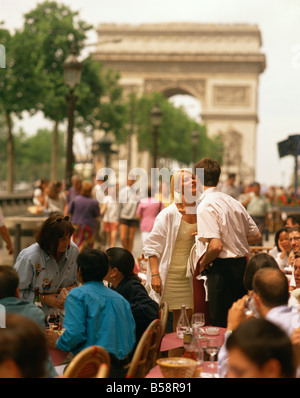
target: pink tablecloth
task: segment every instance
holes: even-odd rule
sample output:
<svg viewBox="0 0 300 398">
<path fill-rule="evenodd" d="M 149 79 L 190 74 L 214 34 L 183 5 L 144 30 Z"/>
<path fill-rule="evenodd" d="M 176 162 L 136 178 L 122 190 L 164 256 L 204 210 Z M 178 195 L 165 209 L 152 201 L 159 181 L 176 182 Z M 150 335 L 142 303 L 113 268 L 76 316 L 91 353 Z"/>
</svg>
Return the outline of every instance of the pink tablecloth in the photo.
<svg viewBox="0 0 300 398">
<path fill-rule="evenodd" d="M 183 339 L 177 337 L 176 331 L 172 333 L 169 333 L 164 336 L 161 345 L 160 351 L 167 351 L 173 349 L 178 348 L 183 346 Z M 224 335 L 227 329 L 223 328 L 219 328 L 219 334 L 215 337 L 217 337 L 219 341 L 219 345 L 222 345 L 224 340 Z M 206 331 L 207 327 L 203 327 L 204 331 Z M 206 333 L 203 337 L 209 337 Z"/>
</svg>

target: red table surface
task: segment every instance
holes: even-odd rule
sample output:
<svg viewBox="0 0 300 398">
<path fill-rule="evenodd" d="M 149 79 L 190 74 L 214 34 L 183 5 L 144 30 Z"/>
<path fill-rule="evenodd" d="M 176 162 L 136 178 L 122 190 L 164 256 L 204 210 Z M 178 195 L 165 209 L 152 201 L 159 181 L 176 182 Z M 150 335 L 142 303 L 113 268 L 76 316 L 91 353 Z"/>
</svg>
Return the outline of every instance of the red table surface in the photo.
<svg viewBox="0 0 300 398">
<path fill-rule="evenodd" d="M 173 349 L 178 348 L 183 346 L 183 339 L 177 337 L 177 332 L 172 332 L 174 333 L 169 333 L 164 336 L 162 340 L 160 351 L 167 351 Z M 218 340 L 219 345 L 222 345 L 224 341 L 224 335 L 226 331 L 226 328 L 218 328 L 220 333 L 216 336 L 210 336 L 206 334 L 203 335 L 203 337 L 217 337 L 219 341 Z M 203 327 L 203 328 L 206 332 L 207 327 Z"/>
</svg>

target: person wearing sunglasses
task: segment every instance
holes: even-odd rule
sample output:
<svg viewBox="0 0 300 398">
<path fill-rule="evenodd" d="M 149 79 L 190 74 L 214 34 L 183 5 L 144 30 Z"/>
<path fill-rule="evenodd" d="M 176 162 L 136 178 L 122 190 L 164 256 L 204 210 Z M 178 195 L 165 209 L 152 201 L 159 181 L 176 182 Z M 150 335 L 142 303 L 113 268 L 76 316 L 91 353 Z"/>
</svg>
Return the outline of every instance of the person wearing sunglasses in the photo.
<svg viewBox="0 0 300 398">
<path fill-rule="evenodd" d="M 37 232 L 36 239 L 36 243 L 22 250 L 18 256 L 14 265 L 14 269 L 18 272 L 20 280 L 19 284 L 20 298 L 26 301 L 33 302 L 35 295 L 35 289 L 38 288 L 40 295 L 40 299 L 46 316 L 50 313 L 52 308 L 63 310 L 64 306 L 64 300 L 58 295 L 63 288 L 70 290 L 78 285 L 77 274 L 77 259 L 79 250 L 75 243 L 70 240 L 75 229 L 67 216 L 65 217 L 60 213 L 55 213 L 44 221 Z"/>
</svg>

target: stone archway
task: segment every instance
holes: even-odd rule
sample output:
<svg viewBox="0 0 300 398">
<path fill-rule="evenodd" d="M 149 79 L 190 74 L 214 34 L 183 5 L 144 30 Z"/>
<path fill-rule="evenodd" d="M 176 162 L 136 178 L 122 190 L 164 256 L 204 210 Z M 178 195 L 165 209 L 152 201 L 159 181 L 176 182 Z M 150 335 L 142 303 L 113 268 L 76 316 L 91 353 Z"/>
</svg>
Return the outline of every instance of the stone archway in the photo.
<svg viewBox="0 0 300 398">
<path fill-rule="evenodd" d="M 261 52 L 261 35 L 257 25 L 233 24 L 160 23 L 156 24 L 127 25 L 101 24 L 97 29 L 99 40 L 96 50 L 92 55 L 94 59 L 104 64 L 104 68 L 114 68 L 120 72 L 124 92 L 149 93 L 156 91 L 161 92 L 167 97 L 177 94 L 188 94 L 201 101 L 202 113 L 202 121 L 206 123 L 209 135 L 221 134 L 228 140 L 233 132 L 240 133 L 239 164 L 243 166 L 244 182 L 250 182 L 255 178 L 257 111 L 257 102 L 259 86 L 259 75 L 265 70 L 265 56 Z M 134 166 L 147 167 L 147 156 L 136 153 L 134 157 Z M 232 151 L 231 147 L 227 145 L 227 151 Z M 225 159 L 229 156 L 225 151 Z M 131 149 L 134 153 L 134 144 Z"/>
</svg>

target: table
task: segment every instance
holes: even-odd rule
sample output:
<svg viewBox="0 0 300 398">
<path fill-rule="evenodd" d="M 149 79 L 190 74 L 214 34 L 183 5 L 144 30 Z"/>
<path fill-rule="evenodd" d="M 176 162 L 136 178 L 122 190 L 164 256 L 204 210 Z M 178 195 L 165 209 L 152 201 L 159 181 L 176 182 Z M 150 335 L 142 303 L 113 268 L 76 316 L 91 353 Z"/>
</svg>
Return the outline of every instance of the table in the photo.
<svg viewBox="0 0 300 398">
<path fill-rule="evenodd" d="M 177 332 L 172 332 L 174 333 L 169 333 L 164 336 L 162 340 L 160 351 L 163 352 L 171 350 L 177 348 L 183 347 L 183 339 L 177 337 Z M 213 372 L 208 366 L 210 362 L 206 361 L 202 365 L 202 377 L 214 377 L 218 377 L 218 363 L 214 361 L 215 367 Z M 149 373 L 144 378 L 164 378 L 161 371 L 159 365 L 157 365 L 151 369 Z M 212 337 L 217 337 L 219 346 L 223 345 L 224 340 L 224 336 L 227 329 L 219 327 L 219 333 L 217 336 L 210 336 Z M 201 328 L 205 331 L 205 334 L 202 336 L 207 338 L 210 337 L 208 334 L 206 334 L 206 331 L 209 326 Z"/>
<path fill-rule="evenodd" d="M 166 333 L 162 340 L 160 351 L 166 351 L 177 348 L 183 347 L 183 339 L 177 337 L 177 332 L 172 332 L 174 333 Z M 224 341 L 224 335 L 226 331 L 226 328 L 223 328 L 219 327 L 219 333 L 217 336 L 219 345 L 222 345 Z M 208 327 L 204 327 L 202 328 L 206 333 L 206 331 Z M 205 333 L 204 337 L 208 337 L 210 336 Z"/>
</svg>

